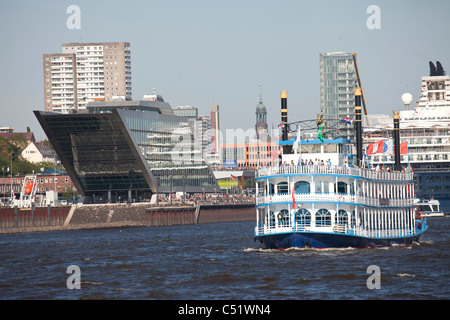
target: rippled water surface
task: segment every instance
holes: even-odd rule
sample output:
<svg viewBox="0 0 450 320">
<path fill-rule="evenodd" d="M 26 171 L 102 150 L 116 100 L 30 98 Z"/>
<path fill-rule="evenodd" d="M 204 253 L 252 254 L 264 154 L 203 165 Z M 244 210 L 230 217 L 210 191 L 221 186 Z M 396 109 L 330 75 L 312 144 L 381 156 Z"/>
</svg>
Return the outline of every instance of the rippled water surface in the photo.
<svg viewBox="0 0 450 320">
<path fill-rule="evenodd" d="M 135 228 L 59 231 L 38 233 L 0 234 L 0 299 L 245 299 L 450 299 L 449 269 L 450 265 L 449 242 L 450 217 L 435 217 L 427 219 L 430 227 L 419 243 L 408 246 L 360 249 L 291 249 L 283 251 L 260 249 L 259 244 L 253 241 L 254 222 L 242 222 L 151 228 L 141 227 Z M 66 282 L 71 275 L 66 272 L 69 265 L 77 265 L 80 269 L 81 289 L 68 290 Z M 366 283 L 369 276 L 367 268 L 371 265 L 379 266 L 381 289 L 368 290 Z"/>
</svg>

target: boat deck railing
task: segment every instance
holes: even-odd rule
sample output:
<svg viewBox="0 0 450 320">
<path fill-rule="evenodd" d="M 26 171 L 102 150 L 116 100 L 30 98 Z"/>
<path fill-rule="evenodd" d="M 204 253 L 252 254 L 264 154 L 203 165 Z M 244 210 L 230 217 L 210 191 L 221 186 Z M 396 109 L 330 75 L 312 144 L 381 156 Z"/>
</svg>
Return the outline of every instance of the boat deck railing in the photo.
<svg viewBox="0 0 450 320">
<path fill-rule="evenodd" d="M 276 166 L 260 168 L 256 172 L 256 178 L 260 178 L 270 176 L 293 174 L 318 174 L 341 175 L 356 176 L 369 179 L 382 180 L 409 181 L 413 179 L 413 172 L 399 172 L 379 171 L 375 171 L 357 167 L 336 166 L 330 165 L 285 165 L 283 166 Z"/>
<path fill-rule="evenodd" d="M 373 238 L 408 237 L 423 232 L 426 225 L 420 221 L 416 220 L 416 222 L 420 222 L 420 226 L 416 223 L 414 228 L 376 229 L 370 229 L 367 227 L 343 224 L 336 224 L 317 227 L 313 227 L 307 224 L 295 222 L 293 223 L 287 222 L 267 224 L 262 224 L 255 227 L 255 236 L 281 233 L 300 232 L 319 232 L 341 234 Z"/>
<path fill-rule="evenodd" d="M 398 199 L 374 197 L 363 195 L 332 193 L 294 193 L 294 198 L 296 203 L 315 202 L 319 203 L 322 202 L 337 202 L 380 207 L 410 207 L 414 205 L 414 198 L 402 198 Z M 256 196 L 256 205 L 260 205 L 276 203 L 292 203 L 292 193 L 280 193 L 276 194 L 260 195 Z"/>
</svg>

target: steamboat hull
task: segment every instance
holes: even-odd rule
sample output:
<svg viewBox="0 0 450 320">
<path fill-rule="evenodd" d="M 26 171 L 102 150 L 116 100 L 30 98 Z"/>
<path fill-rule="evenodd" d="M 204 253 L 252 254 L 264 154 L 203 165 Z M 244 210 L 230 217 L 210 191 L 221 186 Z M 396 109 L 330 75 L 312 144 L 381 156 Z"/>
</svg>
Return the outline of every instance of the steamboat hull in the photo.
<svg viewBox="0 0 450 320">
<path fill-rule="evenodd" d="M 297 248 L 363 248 L 372 247 L 379 247 L 395 245 L 409 245 L 414 242 L 418 242 L 422 234 L 426 231 L 426 226 L 422 232 L 410 236 L 400 237 L 378 238 L 380 237 L 373 238 L 344 234 L 331 233 L 305 232 L 293 232 L 255 236 L 255 241 L 259 241 L 264 244 L 266 249 L 284 249 L 296 247 Z"/>
</svg>

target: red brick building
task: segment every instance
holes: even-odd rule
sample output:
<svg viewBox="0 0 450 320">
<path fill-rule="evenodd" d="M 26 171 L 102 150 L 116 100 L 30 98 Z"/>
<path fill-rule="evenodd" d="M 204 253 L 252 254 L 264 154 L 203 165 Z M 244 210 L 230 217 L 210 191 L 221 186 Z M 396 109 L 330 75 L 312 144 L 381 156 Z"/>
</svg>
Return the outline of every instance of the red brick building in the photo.
<svg viewBox="0 0 450 320">
<path fill-rule="evenodd" d="M 65 172 L 53 169 L 50 169 L 43 172 L 36 174 L 37 178 L 37 185 L 36 194 L 44 194 L 48 191 L 56 191 L 60 193 L 65 191 L 70 188 L 75 189 L 75 188 L 68 174 Z M 0 177 L 0 197 L 10 197 L 11 185 L 12 185 L 15 194 L 20 194 L 25 178 L 22 174 L 21 176 L 6 177 Z"/>
</svg>

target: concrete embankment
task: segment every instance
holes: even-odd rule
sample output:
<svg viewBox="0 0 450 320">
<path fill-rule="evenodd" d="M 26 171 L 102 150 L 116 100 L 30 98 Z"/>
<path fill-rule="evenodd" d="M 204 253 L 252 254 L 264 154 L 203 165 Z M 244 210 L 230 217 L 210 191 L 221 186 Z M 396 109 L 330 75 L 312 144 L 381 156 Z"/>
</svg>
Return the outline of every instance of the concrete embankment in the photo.
<svg viewBox="0 0 450 320">
<path fill-rule="evenodd" d="M 222 222 L 247 221 L 255 220 L 255 209 L 254 204 L 210 204 L 167 206 L 152 206 L 147 203 L 135 203 L 131 204 L 106 204 L 86 205 L 78 204 L 71 207 L 41 208 L 34 208 L 33 216 L 30 210 L 21 210 L 16 208 L 0 210 L 0 233 L 9 233 L 43 231 L 85 229 L 100 228 L 143 226 L 151 227 L 196 224 Z M 44 208 L 47 215 L 44 215 Z"/>
</svg>

